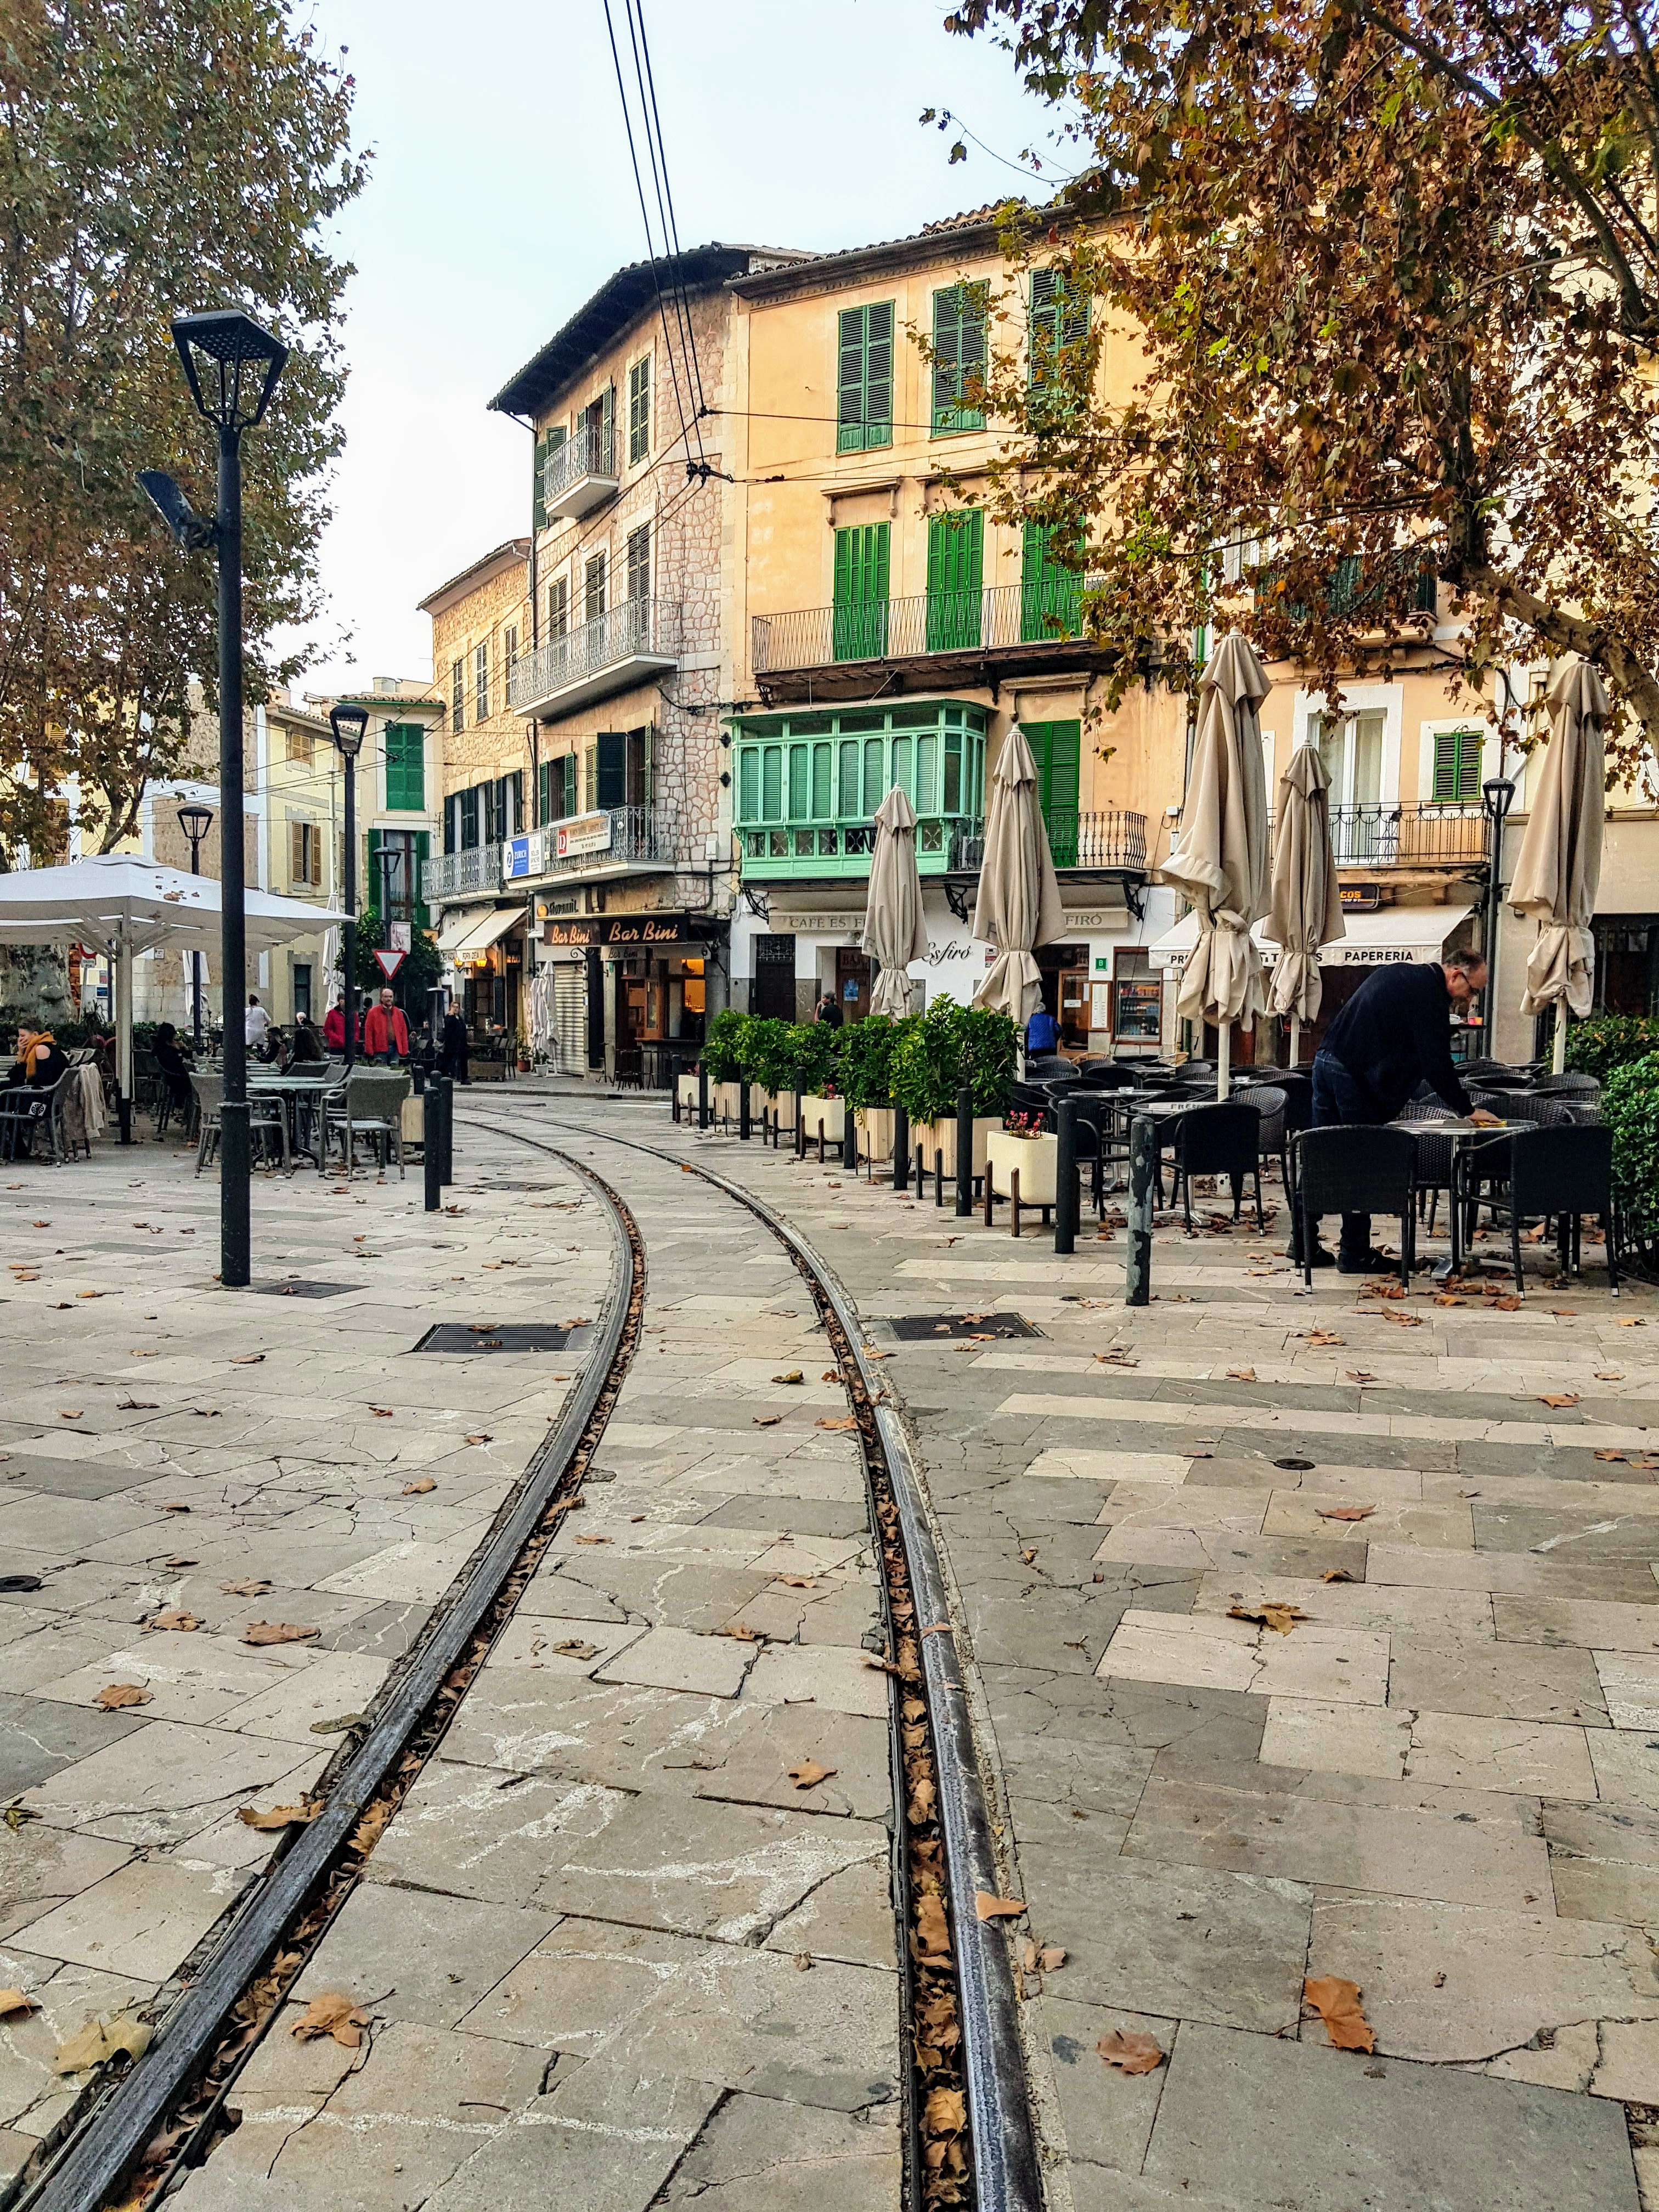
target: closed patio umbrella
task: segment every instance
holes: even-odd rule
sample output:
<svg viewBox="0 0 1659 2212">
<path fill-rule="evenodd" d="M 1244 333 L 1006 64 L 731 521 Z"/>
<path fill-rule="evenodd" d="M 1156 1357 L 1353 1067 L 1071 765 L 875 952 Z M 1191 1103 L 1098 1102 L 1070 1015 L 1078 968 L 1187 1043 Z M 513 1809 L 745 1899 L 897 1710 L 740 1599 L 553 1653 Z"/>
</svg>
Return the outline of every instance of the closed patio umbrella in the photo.
<svg viewBox="0 0 1659 2212">
<path fill-rule="evenodd" d="M 1595 945 L 1591 924 L 1600 879 L 1606 810 L 1603 731 L 1611 710 L 1601 674 L 1589 661 L 1577 657 L 1558 663 L 1546 694 L 1550 736 L 1534 790 L 1528 792 L 1528 817 L 1510 893 L 1511 906 L 1537 924 L 1521 1004 L 1522 1015 L 1536 1015 L 1554 1006 L 1553 1066 L 1563 1069 L 1568 1012 L 1584 1018 L 1594 1004 Z"/>
<path fill-rule="evenodd" d="M 1267 908 L 1267 796 L 1257 708 L 1272 687 L 1253 647 L 1235 630 L 1223 639 L 1201 684 L 1198 723 L 1181 841 L 1164 865 L 1161 877 L 1188 897 L 1199 919 L 1198 944 L 1185 969 L 1177 1000 L 1177 1012 L 1190 1020 L 1212 1023 L 1218 1030 L 1218 1098 L 1225 1100 L 1230 1086 L 1231 1024 L 1250 1024 L 1265 1006 L 1260 957 L 1249 932 Z"/>
<path fill-rule="evenodd" d="M 875 815 L 876 838 L 870 871 L 866 919 L 860 947 L 878 962 L 879 969 L 872 995 L 871 1012 L 899 1018 L 908 1012 L 912 985 L 906 971 L 910 962 L 925 957 L 928 943 L 915 854 L 915 811 L 905 791 L 896 784 Z"/>
<path fill-rule="evenodd" d="M 989 784 L 981 872 L 972 926 L 973 939 L 994 945 L 998 954 L 974 994 L 973 1004 L 1006 1013 L 1023 1026 L 1042 1003 L 1041 971 L 1033 955 L 1036 947 L 1060 939 L 1066 927 L 1060 892 L 1038 797 L 1036 770 L 1029 744 L 1017 725 L 1008 733 Z"/>
<path fill-rule="evenodd" d="M 118 1091 L 124 1100 L 131 1098 L 132 960 L 136 955 L 157 949 L 211 951 L 220 944 L 220 885 L 216 878 L 191 875 L 129 854 L 106 854 L 55 867 L 0 874 L 0 944 L 94 944 L 112 955 L 115 968 Z M 249 953 L 270 950 L 338 924 L 344 916 L 306 902 L 249 890 L 245 893 L 246 941 Z"/>
<path fill-rule="evenodd" d="M 1298 1064 L 1301 1027 L 1316 1018 L 1323 994 L 1319 949 L 1346 934 L 1329 832 L 1328 774 L 1316 744 L 1304 744 L 1295 748 L 1279 782 L 1273 852 L 1269 933 L 1282 949 L 1269 996 L 1272 1010 L 1291 1019 L 1290 1066 Z"/>
</svg>

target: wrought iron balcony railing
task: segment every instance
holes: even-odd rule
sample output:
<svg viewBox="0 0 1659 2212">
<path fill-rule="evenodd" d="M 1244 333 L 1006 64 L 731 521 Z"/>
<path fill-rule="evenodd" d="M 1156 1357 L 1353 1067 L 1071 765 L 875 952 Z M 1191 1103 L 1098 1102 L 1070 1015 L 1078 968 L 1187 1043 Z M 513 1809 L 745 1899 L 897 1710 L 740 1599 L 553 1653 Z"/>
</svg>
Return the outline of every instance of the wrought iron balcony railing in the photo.
<svg viewBox="0 0 1659 2212">
<path fill-rule="evenodd" d="M 493 894 L 501 888 L 503 875 L 503 848 L 499 842 L 428 857 L 422 870 L 422 899 L 428 905 L 473 894 Z"/>
<path fill-rule="evenodd" d="M 1146 819 L 1141 814 L 1124 810 L 1084 811 L 1054 810 L 1045 817 L 1051 854 L 1057 869 L 1145 872 L 1147 863 Z M 982 866 L 984 842 L 981 826 L 959 836 L 952 850 L 951 870 L 969 872 Z"/>
<path fill-rule="evenodd" d="M 787 612 L 752 617 L 753 666 L 757 676 L 843 663 L 909 658 L 947 653 L 978 653 L 1078 642 L 1083 638 L 1082 578 L 1049 579 L 971 592 L 942 592 L 894 599 Z"/>
<path fill-rule="evenodd" d="M 616 425 L 604 426 L 596 422 L 588 423 L 546 455 L 543 470 L 543 502 L 551 516 L 584 511 L 617 488 Z M 572 494 L 576 495 L 575 507 L 572 507 Z"/>
<path fill-rule="evenodd" d="M 599 809 L 543 825 L 511 842 L 506 849 L 506 873 L 509 882 L 599 872 L 617 865 L 659 864 L 671 867 L 676 861 L 678 842 L 673 822 L 668 814 L 649 807 L 635 805 Z"/>
<path fill-rule="evenodd" d="M 1333 854 L 1340 867 L 1443 866 L 1484 866 L 1488 854 L 1488 822 L 1479 801 L 1459 800 L 1444 802 L 1358 802 L 1328 808 Z"/>
<path fill-rule="evenodd" d="M 509 710 L 529 714 L 556 704 L 572 705 L 632 681 L 647 668 L 675 665 L 678 650 L 681 611 L 678 603 L 641 598 L 627 600 L 517 659 L 509 682 Z"/>
</svg>

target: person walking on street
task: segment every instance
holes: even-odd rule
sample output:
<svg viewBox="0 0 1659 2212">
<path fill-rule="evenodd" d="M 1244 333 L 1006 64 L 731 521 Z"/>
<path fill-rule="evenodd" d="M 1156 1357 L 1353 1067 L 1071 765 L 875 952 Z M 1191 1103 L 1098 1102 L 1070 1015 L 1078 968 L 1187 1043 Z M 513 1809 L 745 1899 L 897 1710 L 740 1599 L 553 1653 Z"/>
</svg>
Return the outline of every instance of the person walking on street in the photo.
<svg viewBox="0 0 1659 2212">
<path fill-rule="evenodd" d="M 817 1004 L 815 1018 L 818 1024 L 837 1029 L 843 1025 L 842 1012 L 832 992 L 826 990 Z"/>
<path fill-rule="evenodd" d="M 365 1057 L 372 1063 L 386 1063 L 394 1066 L 408 1060 L 410 1046 L 406 1019 L 401 1008 L 397 1006 L 393 992 L 387 987 L 380 992 L 377 1002 L 369 1008 L 363 1024 L 363 1044 Z"/>
<path fill-rule="evenodd" d="M 1026 1026 L 1024 1048 L 1028 1058 L 1036 1055 L 1050 1055 L 1057 1053 L 1060 1044 L 1060 1030 L 1056 1020 L 1045 1006 L 1040 1006 L 1029 1019 Z"/>
<path fill-rule="evenodd" d="M 337 1000 L 330 1006 L 325 1015 L 323 1030 L 323 1041 L 328 1052 L 343 1052 L 346 1038 L 346 1026 L 343 1006 Z"/>
<path fill-rule="evenodd" d="M 470 1083 L 470 1039 L 465 1020 L 452 1005 L 443 1018 L 440 1042 L 439 1074 L 464 1084 Z"/>
<path fill-rule="evenodd" d="M 270 1025 L 270 1017 L 258 1000 L 257 994 L 250 994 L 245 1014 L 245 1047 L 252 1051 L 261 1043 Z"/>
<path fill-rule="evenodd" d="M 1406 963 L 1382 968 L 1372 974 L 1336 1015 L 1312 1063 L 1312 1126 L 1382 1125 L 1392 1121 L 1424 1082 L 1458 1115 L 1470 1115 L 1473 1107 L 1451 1060 L 1449 1018 L 1452 1008 L 1466 1006 L 1486 982 L 1486 960 L 1478 953 L 1462 951 L 1431 964 Z M 1394 1264 L 1371 1244 L 1369 1215 L 1344 1214 L 1336 1264 L 1344 1273 L 1372 1273 Z M 1331 1265 L 1330 1256 L 1316 1242 L 1311 1260 L 1314 1266 Z M 1292 1257 L 1299 1256 L 1293 1231 Z"/>
</svg>

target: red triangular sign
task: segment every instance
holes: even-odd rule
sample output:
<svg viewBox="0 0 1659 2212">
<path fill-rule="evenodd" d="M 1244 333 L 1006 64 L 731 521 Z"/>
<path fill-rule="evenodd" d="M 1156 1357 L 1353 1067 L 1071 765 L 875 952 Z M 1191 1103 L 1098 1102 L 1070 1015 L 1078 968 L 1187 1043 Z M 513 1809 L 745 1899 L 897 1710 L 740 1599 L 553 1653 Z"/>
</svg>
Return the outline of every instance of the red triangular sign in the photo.
<svg viewBox="0 0 1659 2212">
<path fill-rule="evenodd" d="M 392 980 L 407 956 L 403 951 L 376 950 L 373 956 L 389 982 Z"/>
</svg>

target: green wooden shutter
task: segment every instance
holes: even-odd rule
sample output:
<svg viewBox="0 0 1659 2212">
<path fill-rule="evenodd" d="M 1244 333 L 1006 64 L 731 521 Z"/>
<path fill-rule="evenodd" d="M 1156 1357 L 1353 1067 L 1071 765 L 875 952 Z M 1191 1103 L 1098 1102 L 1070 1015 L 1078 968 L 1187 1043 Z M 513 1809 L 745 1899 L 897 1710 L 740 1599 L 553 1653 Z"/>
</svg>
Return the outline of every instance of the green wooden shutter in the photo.
<svg viewBox="0 0 1659 2212">
<path fill-rule="evenodd" d="M 881 659 L 887 651 L 890 524 L 884 523 L 838 530 L 836 533 L 832 651 L 836 661 Z"/>
<path fill-rule="evenodd" d="M 811 812 L 816 820 L 826 820 L 832 815 L 833 748 L 827 741 L 812 745 L 811 779 Z"/>
<path fill-rule="evenodd" d="M 986 315 L 988 289 L 983 283 L 963 282 L 933 294 L 933 370 L 932 427 L 935 435 L 984 428 L 986 418 L 982 408 L 964 395 L 981 391 L 985 357 Z"/>
<path fill-rule="evenodd" d="M 416 881 L 411 889 L 414 899 L 413 920 L 416 927 L 425 930 L 430 927 L 429 911 L 423 896 L 427 866 L 430 854 L 430 833 L 422 830 L 414 834 L 414 861 Z"/>
<path fill-rule="evenodd" d="M 424 811 L 423 729 L 418 725 L 389 724 L 385 729 L 386 801 L 387 811 Z"/>
<path fill-rule="evenodd" d="M 1469 730 L 1436 732 L 1431 796 L 1437 804 L 1477 801 L 1481 796 L 1480 781 L 1483 739 L 1481 732 Z"/>
<path fill-rule="evenodd" d="M 648 456 L 650 438 L 650 400 L 649 375 L 651 362 L 648 356 L 634 363 L 629 371 L 629 458 L 630 465 L 639 464 Z"/>
<path fill-rule="evenodd" d="M 752 744 L 740 748 L 738 762 L 738 818 L 740 823 L 750 823 L 760 819 L 760 750 Z"/>
<path fill-rule="evenodd" d="M 544 434 L 536 436 L 533 444 L 532 474 L 532 530 L 538 533 L 547 526 L 547 518 L 544 502 L 544 474 L 549 441 Z"/>
<path fill-rule="evenodd" d="M 971 507 L 930 517 L 928 538 L 926 650 L 934 652 L 976 648 L 981 641 L 983 555 L 983 510 Z"/>
<path fill-rule="evenodd" d="M 892 441 L 894 307 L 890 301 L 842 311 L 838 319 L 838 363 L 837 452 L 860 451 L 890 446 Z"/>
<path fill-rule="evenodd" d="M 1076 637 L 1081 634 L 1081 576 L 1054 557 L 1054 531 L 1048 526 L 1030 521 L 1024 525 L 1022 562 L 1021 639 L 1025 642 Z"/>
<path fill-rule="evenodd" d="M 1062 270 L 1048 268 L 1032 270 L 1028 330 L 1029 381 L 1036 386 L 1052 380 L 1061 349 L 1079 343 L 1088 335 L 1089 299 L 1069 293 Z"/>
<path fill-rule="evenodd" d="M 365 835 L 364 871 L 359 902 L 374 908 L 377 913 L 382 913 L 385 887 L 383 873 L 379 858 L 383 833 L 378 829 L 370 828 Z"/>
<path fill-rule="evenodd" d="M 1057 867 L 1075 866 L 1078 848 L 1080 777 L 1080 722 L 1075 720 L 1020 725 L 1030 746 L 1037 772 L 1039 801 L 1047 827 L 1052 856 Z"/>
<path fill-rule="evenodd" d="M 564 757 L 563 787 L 561 800 L 560 818 L 569 818 L 578 811 L 577 777 L 578 774 L 577 757 L 573 751 Z"/>
<path fill-rule="evenodd" d="M 783 752 L 781 744 L 768 744 L 762 749 L 762 817 L 770 823 L 782 819 L 783 805 L 782 783 Z"/>
</svg>

